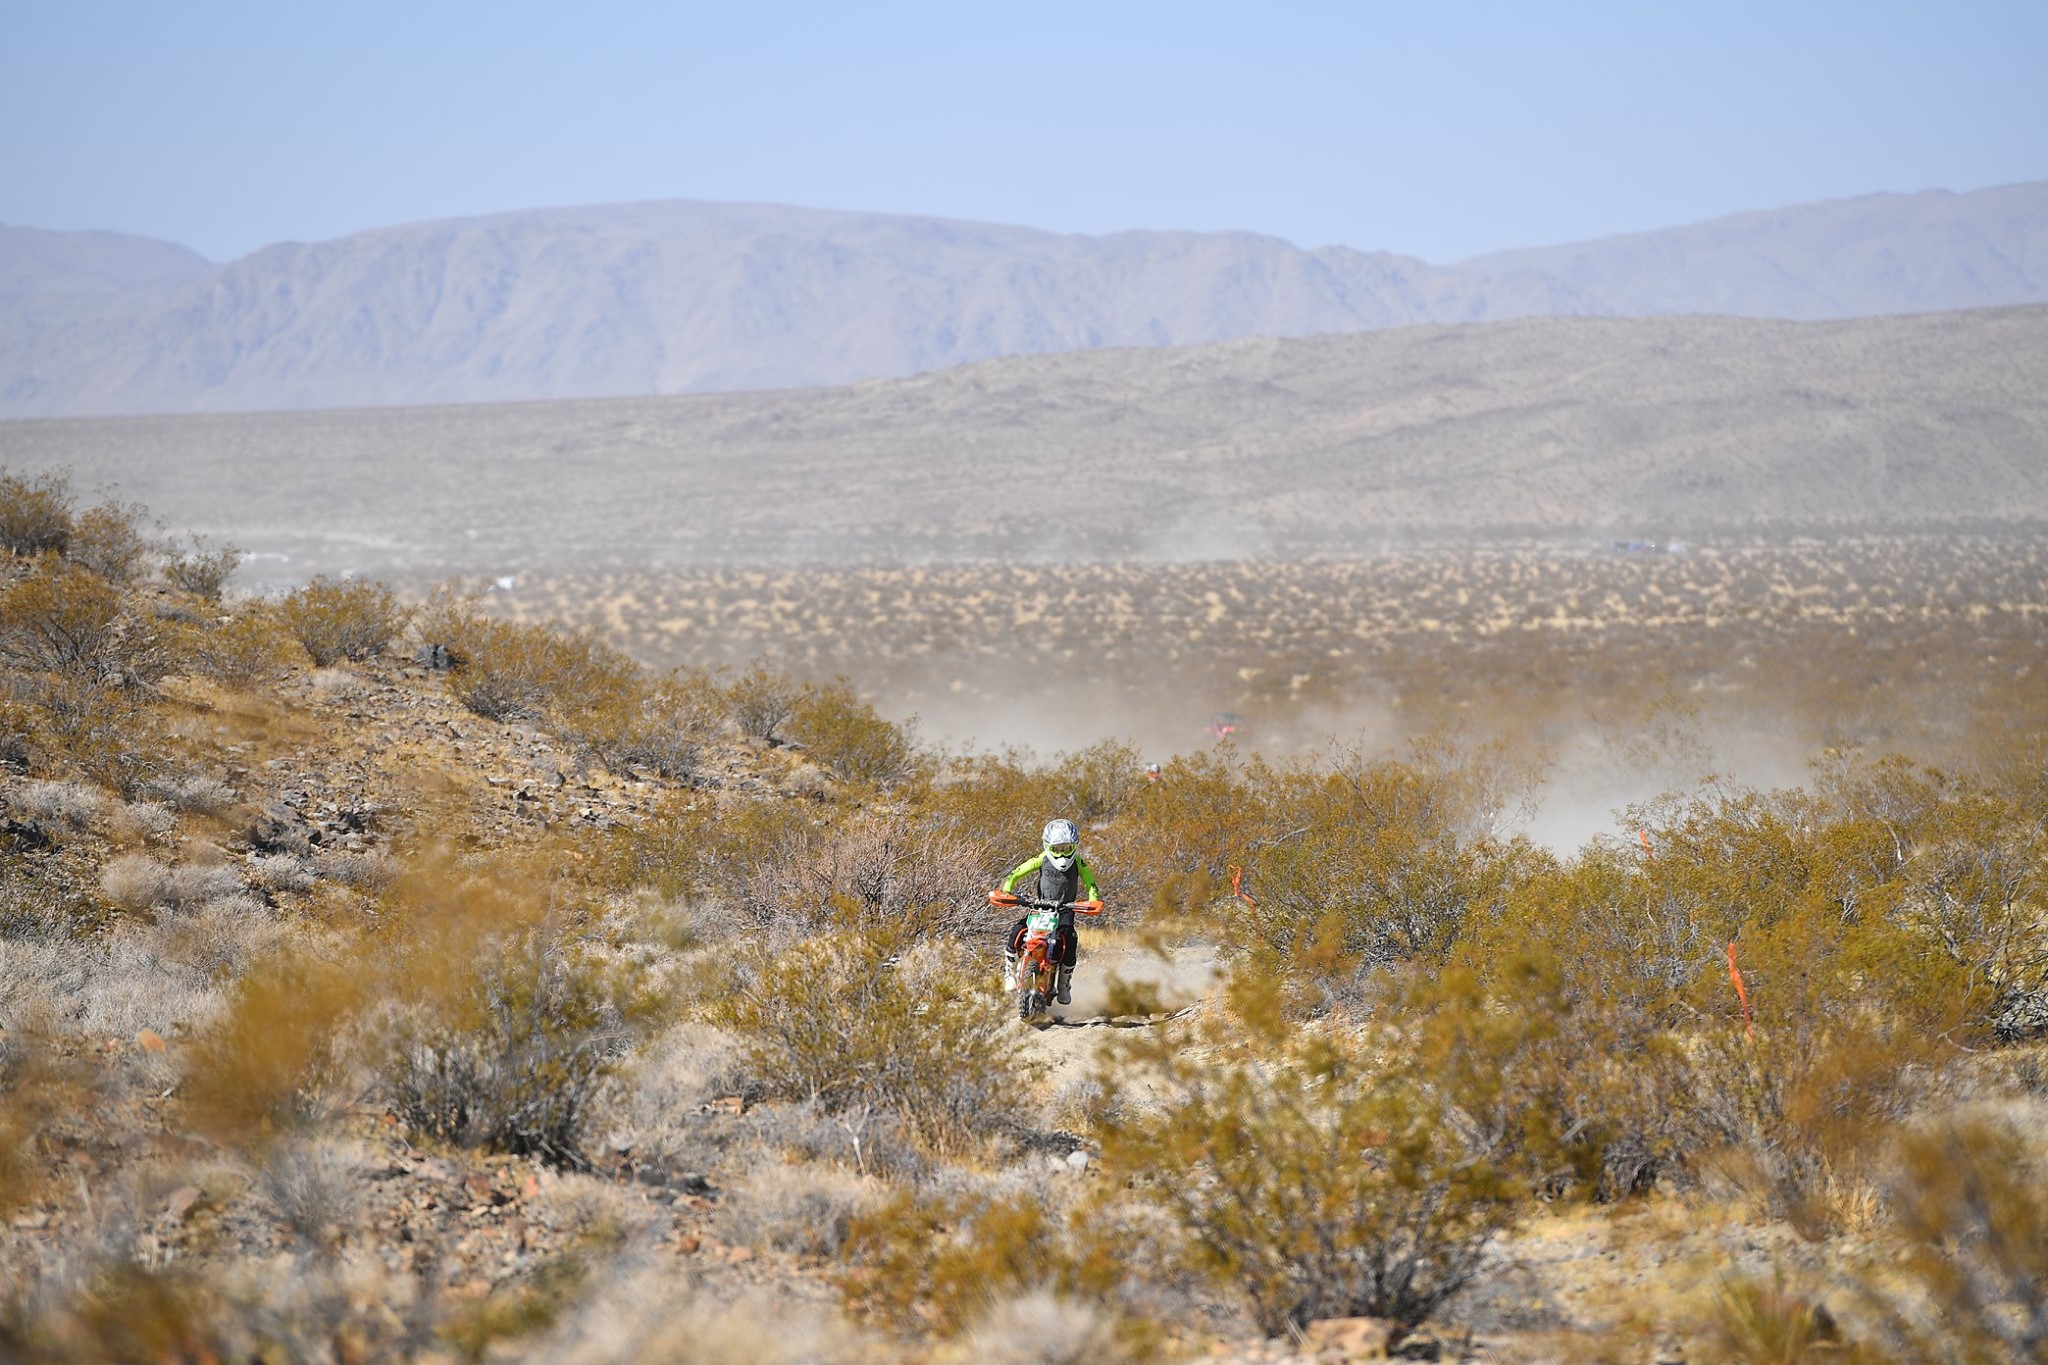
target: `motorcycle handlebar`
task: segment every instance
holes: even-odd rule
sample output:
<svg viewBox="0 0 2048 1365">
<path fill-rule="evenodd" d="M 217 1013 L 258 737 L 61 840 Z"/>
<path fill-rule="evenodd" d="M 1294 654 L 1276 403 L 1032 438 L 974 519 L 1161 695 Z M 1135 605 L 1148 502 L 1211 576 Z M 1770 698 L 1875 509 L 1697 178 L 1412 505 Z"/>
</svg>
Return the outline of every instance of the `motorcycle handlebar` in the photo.
<svg viewBox="0 0 2048 1365">
<path fill-rule="evenodd" d="M 1041 899 L 993 889 L 989 894 L 990 903 L 1001 907 L 1018 907 L 1035 910 L 1052 910 L 1071 909 L 1080 914 L 1090 916 L 1100 915 L 1103 911 L 1103 904 L 1099 899 L 1072 903 Z"/>
</svg>

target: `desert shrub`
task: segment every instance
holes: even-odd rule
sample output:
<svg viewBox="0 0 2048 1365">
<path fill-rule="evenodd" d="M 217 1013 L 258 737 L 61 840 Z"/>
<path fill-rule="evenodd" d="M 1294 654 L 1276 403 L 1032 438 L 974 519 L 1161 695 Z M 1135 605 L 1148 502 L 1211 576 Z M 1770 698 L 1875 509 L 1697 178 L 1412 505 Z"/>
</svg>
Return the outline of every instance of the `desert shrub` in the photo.
<svg viewBox="0 0 2048 1365">
<path fill-rule="evenodd" d="M 845 1254 L 850 1264 L 840 1277 L 842 1288 L 856 1306 L 902 1330 L 954 1335 L 983 1315 L 993 1300 L 1051 1283 L 1072 1285 L 1075 1275 L 1057 1223 L 1029 1192 L 986 1199 L 948 1198 L 902 1191 L 852 1222 Z"/>
<path fill-rule="evenodd" d="M 186 865 L 169 869 L 159 887 L 156 900 L 161 907 L 177 912 L 192 912 L 212 903 L 225 901 L 240 895 L 243 890 L 242 880 L 236 872 L 224 866 Z"/>
<path fill-rule="evenodd" d="M 271 677 L 286 663 L 292 642 L 268 608 L 252 604 L 225 621 L 185 632 L 181 649 L 184 671 L 232 689 L 247 690 Z"/>
<path fill-rule="evenodd" d="M 723 1031 L 698 1023 L 685 1021 L 649 1039 L 629 1059 L 603 1094 L 590 1124 L 610 1151 L 631 1152 L 632 1160 L 644 1168 L 699 1171 L 709 1168 L 734 1140 L 728 1130 L 708 1116 L 708 1105 L 717 1098 L 746 1094 L 737 1043 Z"/>
<path fill-rule="evenodd" d="M 569 941 L 557 926 L 542 924 L 485 944 L 450 998 L 405 1008 L 386 1021 L 380 1047 L 382 1085 L 395 1114 L 413 1131 L 442 1140 L 497 1151 L 535 1155 L 568 1166 L 585 1166 L 584 1129 L 600 1090 L 654 1008 L 638 969 Z"/>
<path fill-rule="evenodd" d="M 771 744 L 777 743 L 782 729 L 795 715 L 805 695 L 802 685 L 785 675 L 769 669 L 764 663 L 758 661 L 724 688 L 724 700 L 735 723 L 743 736 Z"/>
<path fill-rule="evenodd" d="M 1942 827 L 1917 848 L 1902 871 L 1900 893 L 1892 917 L 1903 930 L 1944 958 L 1969 1003 L 1969 1023 L 1980 1034 L 2015 1000 L 2048 988 L 2048 823 L 2028 819 L 1997 802 L 1973 796 L 1944 811 Z"/>
<path fill-rule="evenodd" d="M 30 941 L 67 935 L 104 917 L 104 912 L 85 888 L 51 875 L 48 868 L 12 852 L 0 844 L 0 940 L 15 938 Z M 0 1007 L 5 1005 L 6 982 L 0 982 Z"/>
<path fill-rule="evenodd" d="M 287 952 L 249 969 L 235 983 L 226 1009 L 194 1039 L 184 1091 L 193 1121 L 204 1131 L 223 1139 L 255 1141 L 324 1121 L 346 1096 L 351 1071 L 349 1026 L 373 987 L 368 975 L 352 963 L 327 961 L 302 952 Z"/>
<path fill-rule="evenodd" d="M 138 783 L 139 793 L 176 811 L 205 815 L 217 815 L 233 806 L 238 798 L 235 789 L 223 781 L 203 773 L 159 773 Z"/>
<path fill-rule="evenodd" d="M 995 1365 L 1078 1365 L 1082 1362 L 1112 1358 L 1144 1358 L 1144 1352 L 1133 1352 L 1133 1339 L 1116 1317 L 1092 1301 L 1064 1298 L 1041 1289 L 1000 1299 L 977 1320 L 962 1341 L 971 1358 Z"/>
<path fill-rule="evenodd" d="M 2048 1195 L 2040 1178 L 2044 1157 L 2038 1125 L 2030 1134 L 2008 1122 L 1980 1117 L 1930 1124 L 1906 1133 L 1889 1186 L 1888 1204 L 1909 1249 L 1906 1269 L 1924 1292 L 1924 1305 L 1892 1303 L 1891 1353 L 1909 1360 L 2040 1360 L 2048 1357 Z"/>
<path fill-rule="evenodd" d="M 38 476 L 27 476 L 0 469 L 0 547 L 17 557 L 65 550 L 73 530 L 71 489 L 67 473 L 50 471 Z"/>
<path fill-rule="evenodd" d="M 1552 1196 L 1570 1191 L 1597 1199 L 1616 1199 L 1642 1190 L 1695 1154 L 1701 1138 L 1693 1118 L 1692 1072 L 1687 1051 L 1649 1008 L 1607 995 L 1602 983 L 1538 938 L 1478 955 L 1459 954 L 1441 974 L 1416 976 L 1395 998 L 1416 1066 L 1449 1105 L 1448 1118 L 1472 1147 L 1525 1189 Z M 1527 894 L 1541 898 L 1545 882 Z"/>
<path fill-rule="evenodd" d="M 624 669 L 605 669 L 607 660 L 591 641 L 563 634 L 541 625 L 507 622 L 480 617 L 471 618 L 463 632 L 447 641 L 453 663 L 449 685 L 459 701 L 475 714 L 497 721 L 544 718 L 552 700 L 572 698 L 589 686 L 624 687 Z"/>
<path fill-rule="evenodd" d="M 448 685 L 465 707 L 486 719 L 543 721 L 611 768 L 642 767 L 669 778 L 687 777 L 696 770 L 699 753 L 719 726 L 717 693 L 707 676 L 679 672 L 650 680 L 635 661 L 590 636 L 546 625 L 499 621 L 476 613 L 465 600 L 443 593 L 431 600 L 422 630 L 447 648 L 452 665 Z"/>
<path fill-rule="evenodd" d="M 288 851 L 254 856 L 248 864 L 248 877 L 251 884 L 269 893 L 303 893 L 312 889 L 316 879 L 316 869 L 305 859 Z"/>
<path fill-rule="evenodd" d="M 1887 1018 L 1854 1019 L 1840 1004 L 1817 1020 L 1788 1019 L 1758 1029 L 1753 1039 L 1740 1027 L 1709 1030 L 1693 1041 L 1687 1123 L 1723 1173 L 1752 1194 L 1768 1216 L 1783 1219 L 1808 1240 L 1822 1241 L 1854 1223 L 1871 1190 L 1884 1134 L 1908 1117 L 1925 1098 L 1919 1082 L 1949 1052 L 1941 1042 Z"/>
<path fill-rule="evenodd" d="M 44 781 L 23 784 L 8 796 L 9 803 L 24 816 L 52 833 L 86 833 L 106 810 L 105 796 L 96 788 L 71 781 Z"/>
<path fill-rule="evenodd" d="M 832 823 L 801 802 L 745 801 L 716 806 L 701 802 L 672 802 L 653 819 L 615 836 L 609 857 L 611 879 L 623 886 L 648 888 L 664 896 L 695 899 L 781 936 L 823 928 L 856 926 L 892 944 L 933 933 L 972 935 L 993 924 L 985 899 L 991 864 L 987 850 L 929 818 L 858 812 Z"/>
<path fill-rule="evenodd" d="M 891 962 L 886 947 L 865 934 L 826 933 L 798 942 L 776 956 L 757 946 L 736 955 L 734 989 L 718 1008 L 719 1021 L 740 1036 L 749 1069 L 772 1095 L 813 1102 L 834 1113 L 860 1106 L 900 1114 L 927 1140 L 942 1145 L 1014 1120 L 1024 1100 L 1025 1073 L 1004 1028 L 1008 1016 L 936 952 L 926 949 Z"/>
<path fill-rule="evenodd" d="M 0 699 L 0 743 L 8 740 L 16 725 L 24 766 L 47 769 L 67 767 L 114 791 L 130 791 L 145 774 L 155 748 L 155 718 L 138 690 L 59 678 L 18 681 L 15 690 L 24 700 L 12 703 Z M 0 677 L 0 696 L 10 680 Z"/>
<path fill-rule="evenodd" d="M 156 950 L 165 961 L 191 968 L 209 982 L 229 982 L 239 977 L 252 965 L 278 951 L 288 932 L 253 894 L 237 891 L 196 902 L 187 913 L 161 919 L 155 927 Z"/>
<path fill-rule="evenodd" d="M 84 1284 L 67 1292 L 0 1306 L 0 1344 L 14 1360 L 216 1361 L 229 1355 L 228 1306 L 213 1283 L 190 1267 L 152 1268 L 125 1257 L 96 1257 L 82 1268 Z"/>
<path fill-rule="evenodd" d="M 176 829 L 175 813 L 160 803 L 144 800 L 120 804 L 114 807 L 107 818 L 108 835 L 118 844 L 129 845 L 164 842 Z"/>
<path fill-rule="evenodd" d="M 901 1184 L 920 1184 L 932 1175 L 936 1158 L 918 1141 L 915 1129 L 897 1112 L 856 1105 L 833 1113 L 811 1103 L 764 1103 L 748 1109 L 749 1126 L 756 1139 L 794 1162 L 823 1163 Z"/>
<path fill-rule="evenodd" d="M 843 678 L 807 691 L 788 724 L 793 738 L 800 742 L 814 762 L 841 781 L 888 788 L 917 775 L 923 763 L 909 726 L 899 726 L 881 717 L 869 703 L 861 699 L 847 680 Z"/>
<path fill-rule="evenodd" d="M 669 779 L 689 779 L 697 770 L 701 751 L 720 729 L 716 692 L 706 676 L 677 672 L 655 681 L 632 677 L 633 683 L 611 698 L 598 697 L 599 705 L 569 706 L 565 728 L 610 769 L 642 768 Z"/>
<path fill-rule="evenodd" d="M 744 876 L 727 880 L 718 874 L 732 872 L 731 864 L 712 846 L 731 834 L 727 821 L 703 800 L 669 796 L 658 805 L 651 817 L 635 826 L 623 826 L 613 832 L 605 854 L 609 882 L 621 889 L 651 893 L 668 901 L 698 897 L 715 881 L 726 881 L 729 886 L 743 886 Z M 788 818 L 797 815 L 795 803 L 759 802 L 736 807 L 730 814 L 742 820 L 757 807 Z"/>
<path fill-rule="evenodd" d="M 1156 778 L 1134 791 L 1100 861 L 1140 885 L 1161 888 L 1199 878 L 1214 888 L 1227 885 L 1230 864 L 1243 862 L 1246 851 L 1261 846 L 1285 832 L 1274 799 L 1279 776 L 1257 756 L 1243 758 L 1226 747 L 1173 758 Z M 1192 907 L 1207 912 L 1211 906 Z"/>
<path fill-rule="evenodd" d="M 88 686 L 148 686 L 176 669 L 178 661 L 172 640 L 156 623 L 134 612 L 117 588 L 102 578 L 51 559 L 0 592 L 0 665 Z"/>
<path fill-rule="evenodd" d="M 1864 1352 L 1845 1342 L 1838 1324 L 1816 1297 L 1794 1291 L 1781 1271 L 1768 1279 L 1758 1276 L 1737 1276 L 1724 1283 L 1717 1297 L 1714 1339 L 1717 1358 L 1788 1365 L 1825 1361 L 1869 1362 L 1874 1365 L 1885 1357 Z"/>
<path fill-rule="evenodd" d="M 402 871 L 398 860 L 388 853 L 369 851 L 343 851 L 322 854 L 314 868 L 318 877 L 372 896 L 382 894 L 396 882 Z"/>
<path fill-rule="evenodd" d="M 219 602 L 228 582 L 243 560 L 243 550 L 231 545 L 210 546 L 203 536 L 194 535 L 185 549 L 169 543 L 165 548 L 164 577 L 173 586 L 209 602 Z"/>
<path fill-rule="evenodd" d="M 1325 774 L 1295 774 L 1281 786 L 1286 832 L 1263 841 L 1248 857 L 1255 897 L 1232 897 L 1227 921 L 1233 942 L 1273 950 L 1301 967 L 1323 973 L 1420 957 L 1441 958 L 1476 906 L 1497 893 L 1499 861 L 1461 841 L 1455 805 L 1443 788 L 1446 778 L 1402 763 L 1352 761 Z"/>
<path fill-rule="evenodd" d="M 1262 1329 L 1277 1334 L 1319 1318 L 1368 1314 L 1411 1329 L 1478 1272 L 1486 1242 L 1509 1221 L 1511 1188 L 1462 1134 L 1434 1090 L 1419 1077 L 1375 1068 L 1355 1044 L 1295 1034 L 1284 1023 L 1279 982 L 1239 975 L 1231 987 L 1236 1020 L 1211 1020 L 1200 1035 L 1201 1056 L 1172 1030 L 1144 1042 L 1111 1075 L 1097 1106 L 1105 1164 L 1134 1181 L 1138 1194 L 1165 1210 L 1185 1235 L 1194 1264 L 1244 1292 Z M 1125 1085 L 1145 1087 L 1146 1103 L 1125 1104 Z"/>
<path fill-rule="evenodd" d="M 39 1192 L 43 1171 L 38 1147 L 57 1122 L 90 1103 L 85 1087 L 89 1080 L 81 1064 L 42 1028 L 23 1028 L 20 1019 L 9 1019 L 10 1028 L 0 1034 L 0 1094 L 6 1095 L 6 1103 L 0 1106 L 0 1214 L 9 1213 Z M 4 1316 L 0 1316 L 0 1349 L 6 1345 Z"/>
<path fill-rule="evenodd" d="M 109 502 L 86 509 L 74 518 L 71 536 L 64 552 L 67 559 L 116 585 L 128 585 L 142 572 L 152 548 L 140 525 L 148 513 L 140 505 Z"/>
<path fill-rule="evenodd" d="M 716 1225 L 724 1238 L 760 1249 L 828 1259 L 837 1257 L 847 1243 L 855 1220 L 881 1201 L 879 1183 L 847 1171 L 823 1166 L 774 1163 L 756 1167 L 735 1187 L 729 1188 L 720 1204 Z"/>
<path fill-rule="evenodd" d="M 1130 1340 L 1118 1330 L 1119 1324 L 1113 1316 L 1092 1300 L 1057 1295 L 1044 1289 L 1035 1289 L 1000 1297 L 975 1319 L 961 1340 L 966 1357 L 990 1365 L 1079 1365 L 1090 1361 L 1132 1357 Z"/>
<path fill-rule="evenodd" d="M 21 681 L 0 677 L 0 771 L 27 772 L 37 749 L 32 737 L 38 723 L 35 708 L 25 699 L 33 689 L 22 686 Z"/>
<path fill-rule="evenodd" d="M 693 1365 L 864 1365 L 891 1354 L 882 1344 L 865 1339 L 832 1313 L 787 1294 L 746 1292 L 736 1295 L 729 1286 L 679 1288 L 672 1268 L 650 1261 L 594 1277 L 592 1292 L 566 1307 L 561 1324 L 535 1348 L 534 1356 L 564 1365 L 609 1365 L 613 1362 L 689 1361 Z"/>
<path fill-rule="evenodd" d="M 1468 924 L 1434 996 L 1423 1046 L 1476 1130 L 1526 1177 L 1541 1180 L 1542 1152 L 1583 1189 L 1599 1195 L 1624 1192 L 1641 1173 L 1695 1171 L 1708 1158 L 1808 1236 L 1827 1237 L 1867 1206 L 1875 1135 L 1904 1116 L 1950 1047 L 1946 1040 L 1988 1036 L 1990 995 L 1972 985 L 1970 967 L 1932 950 L 1927 931 L 1899 912 L 1915 839 L 1843 816 L 1798 793 L 1765 794 L 1717 787 L 1636 813 L 1646 847 L 1596 843 L 1568 861 L 1520 859 L 1510 886 Z M 1447 1027 L 1447 1050 L 1429 1043 L 1428 1027 Z"/>
<path fill-rule="evenodd" d="M 1077 752 L 1058 754 L 1038 764 L 1020 751 L 970 757 L 953 763 L 943 779 L 921 796 L 920 807 L 971 840 L 1005 848 L 1033 839 L 1046 820 L 1058 815 L 1076 820 L 1085 832 L 1120 815 L 1146 780 L 1140 753 L 1117 741 L 1104 741 Z"/>
<path fill-rule="evenodd" d="M 112 903 L 123 910 L 139 912 L 156 904 L 168 877 L 168 868 L 156 859 L 142 854 L 123 854 L 109 861 L 101 871 L 101 889 Z"/>
<path fill-rule="evenodd" d="M 405 628 L 409 613 L 400 607 L 393 591 L 382 583 L 360 579 L 333 579 L 323 575 L 294 590 L 277 604 L 275 616 L 284 629 L 300 643 L 316 666 L 326 667 L 345 661 L 358 661 L 376 656 Z"/>
<path fill-rule="evenodd" d="M 784 826 L 781 838 L 758 851 L 741 902 L 758 924 L 809 929 L 837 924 L 858 930 L 888 945 L 935 933 L 967 936 L 994 927 L 986 898 L 989 862 L 986 851 L 949 834 L 886 815 L 862 813 L 839 825 L 822 829 L 803 822 Z"/>
<path fill-rule="evenodd" d="M 322 1248 L 350 1230 L 358 1218 L 362 1202 L 359 1178 L 364 1162 L 357 1153 L 328 1139 L 310 1138 L 282 1143 L 263 1155 L 257 1174 L 256 1188 L 278 1218 L 303 1244 Z"/>
</svg>

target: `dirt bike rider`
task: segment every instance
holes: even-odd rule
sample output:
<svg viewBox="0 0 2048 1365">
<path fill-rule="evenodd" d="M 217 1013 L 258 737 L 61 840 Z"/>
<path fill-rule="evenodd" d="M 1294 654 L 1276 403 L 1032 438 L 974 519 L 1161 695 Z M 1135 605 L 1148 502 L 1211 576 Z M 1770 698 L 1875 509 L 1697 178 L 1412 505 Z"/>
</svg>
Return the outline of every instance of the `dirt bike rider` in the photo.
<svg viewBox="0 0 2048 1365">
<path fill-rule="evenodd" d="M 1016 866 L 1006 875 L 1001 888 L 1005 893 L 1016 893 L 1020 884 L 1036 874 L 1035 890 L 1028 887 L 1024 893 L 1065 906 L 1058 913 L 1052 956 L 1056 964 L 1055 999 L 1061 1005 L 1071 1004 L 1071 979 L 1078 954 L 1072 902 L 1099 900 L 1095 874 L 1078 852 L 1078 830 L 1072 821 L 1058 817 L 1048 822 L 1042 832 L 1042 851 Z M 1020 917 L 1011 927 L 1005 939 L 1005 980 L 1013 979 L 1027 921 Z"/>
</svg>

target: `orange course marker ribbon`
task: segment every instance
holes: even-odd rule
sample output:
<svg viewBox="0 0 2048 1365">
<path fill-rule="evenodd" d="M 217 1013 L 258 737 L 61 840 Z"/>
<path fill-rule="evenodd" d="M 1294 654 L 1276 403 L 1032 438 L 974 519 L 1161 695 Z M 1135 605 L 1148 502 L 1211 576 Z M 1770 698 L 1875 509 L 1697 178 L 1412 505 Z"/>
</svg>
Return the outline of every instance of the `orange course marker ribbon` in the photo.
<svg viewBox="0 0 2048 1365">
<path fill-rule="evenodd" d="M 1256 908 L 1256 901 L 1252 896 L 1242 890 L 1241 884 L 1244 870 L 1240 865 L 1228 865 L 1232 889 L 1235 896 L 1246 904 Z"/>
<path fill-rule="evenodd" d="M 1736 942 L 1732 939 L 1727 945 L 1726 953 L 1730 978 L 1742 1007 L 1747 1038 L 1754 1040 L 1753 1019 L 1744 981 L 1737 963 Z"/>
</svg>

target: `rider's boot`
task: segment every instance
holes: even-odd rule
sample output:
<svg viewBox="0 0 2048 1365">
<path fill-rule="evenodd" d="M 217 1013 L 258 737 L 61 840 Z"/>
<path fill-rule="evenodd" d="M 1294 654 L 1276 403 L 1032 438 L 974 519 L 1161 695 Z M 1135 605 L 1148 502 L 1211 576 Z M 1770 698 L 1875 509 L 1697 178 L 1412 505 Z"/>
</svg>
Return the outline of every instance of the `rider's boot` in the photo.
<svg viewBox="0 0 2048 1365">
<path fill-rule="evenodd" d="M 1073 967 L 1062 965 L 1056 970 L 1055 993 L 1057 1003 L 1063 1005 L 1071 1005 L 1071 983 Z"/>
<path fill-rule="evenodd" d="M 1003 983 L 1003 989 L 1014 989 L 1017 985 L 1017 965 L 1018 959 L 1015 953 L 1006 952 L 1004 956 Z"/>
</svg>

